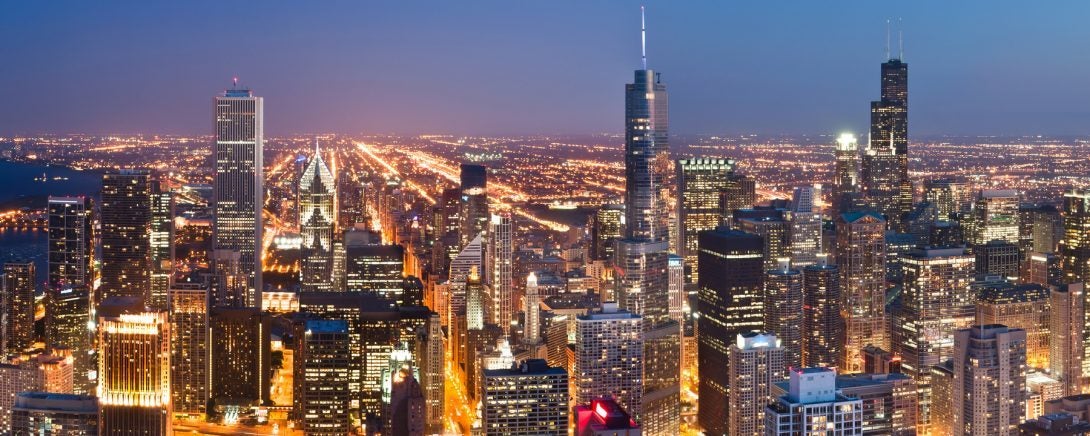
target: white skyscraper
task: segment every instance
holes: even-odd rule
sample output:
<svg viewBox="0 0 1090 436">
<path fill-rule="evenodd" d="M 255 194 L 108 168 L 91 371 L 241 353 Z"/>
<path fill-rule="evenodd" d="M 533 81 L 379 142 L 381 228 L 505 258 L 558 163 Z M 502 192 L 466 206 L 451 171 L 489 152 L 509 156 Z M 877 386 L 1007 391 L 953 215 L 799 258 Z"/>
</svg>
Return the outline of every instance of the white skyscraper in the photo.
<svg viewBox="0 0 1090 436">
<path fill-rule="evenodd" d="M 534 345 L 540 343 L 541 339 L 540 335 L 541 331 L 541 317 L 539 305 L 542 297 L 538 294 L 538 281 L 535 273 L 532 272 L 528 274 L 526 286 L 525 309 L 525 324 L 524 341 L 529 345 Z"/>
<path fill-rule="evenodd" d="M 820 211 L 815 207 L 815 199 L 821 195 L 815 187 L 804 186 L 795 188 L 792 200 L 791 208 L 787 215 L 790 225 L 790 250 L 791 264 L 799 269 L 816 263 L 817 255 L 822 249 L 822 223 Z"/>
<path fill-rule="evenodd" d="M 737 335 L 736 343 L 730 347 L 730 361 L 729 372 L 730 388 L 729 401 L 732 406 L 732 412 L 729 416 L 729 433 L 733 435 L 752 435 L 764 433 L 764 408 L 771 400 L 772 385 L 785 379 L 786 371 L 785 352 L 775 334 L 752 332 Z"/>
<path fill-rule="evenodd" d="M 262 275 L 261 262 L 262 241 L 263 183 L 263 98 L 254 96 L 250 89 L 235 89 L 225 90 L 223 95 L 215 98 L 215 147 L 213 156 L 215 173 L 213 196 L 214 224 L 213 228 L 214 250 L 239 251 L 242 271 L 249 281 L 243 304 L 249 307 L 261 308 Z"/>
<path fill-rule="evenodd" d="M 314 154 L 300 178 L 298 190 L 299 216 L 299 223 L 302 239 L 302 256 L 301 283 L 304 290 L 321 291 L 328 291 L 333 289 L 333 236 L 336 219 L 335 214 L 335 190 L 334 177 L 322 158 L 316 141 Z"/>
<path fill-rule="evenodd" d="M 598 397 L 611 396 L 627 411 L 634 416 L 640 416 L 643 392 L 642 372 L 644 363 L 642 331 L 643 318 L 638 315 L 619 309 L 617 303 L 605 303 L 600 309 L 576 318 L 575 359 L 571 382 L 575 404 L 585 404 Z"/>
<path fill-rule="evenodd" d="M 505 211 L 491 215 L 490 228 L 488 233 L 489 241 L 487 245 L 488 277 L 487 281 L 492 291 L 492 309 L 493 323 L 508 331 L 516 309 L 513 292 L 513 228 L 512 215 Z"/>
</svg>

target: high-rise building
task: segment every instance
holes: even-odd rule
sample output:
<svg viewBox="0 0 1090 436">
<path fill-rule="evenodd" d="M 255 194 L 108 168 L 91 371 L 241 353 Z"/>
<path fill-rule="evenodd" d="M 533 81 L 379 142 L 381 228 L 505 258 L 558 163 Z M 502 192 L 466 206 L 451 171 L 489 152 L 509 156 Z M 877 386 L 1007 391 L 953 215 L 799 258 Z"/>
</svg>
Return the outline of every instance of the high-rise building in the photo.
<svg viewBox="0 0 1090 436">
<path fill-rule="evenodd" d="M 786 220 L 782 211 L 778 210 L 766 214 L 764 210 L 756 211 L 759 216 L 745 217 L 743 213 L 736 213 L 734 220 L 735 227 L 743 231 L 761 236 L 764 243 L 763 257 L 764 261 L 764 268 L 768 270 L 776 268 L 780 258 L 786 258 L 790 256 L 791 245 L 790 241 L 791 231 L 790 223 Z"/>
<path fill-rule="evenodd" d="M 0 290 L 0 355 L 20 352 L 29 347 L 35 340 L 34 324 L 35 320 L 35 291 L 36 271 L 34 262 L 8 262 L 3 265 L 2 286 Z"/>
<path fill-rule="evenodd" d="M 578 404 L 588 403 L 598 397 L 610 397 L 634 416 L 639 416 L 642 404 L 643 386 L 642 380 L 644 347 L 642 333 L 642 318 L 635 314 L 619 309 L 616 303 L 604 303 L 600 310 L 576 317 L 574 357 L 571 385 L 573 401 Z"/>
<path fill-rule="evenodd" d="M 195 283 L 175 283 L 169 290 L 169 304 L 171 340 L 171 391 L 175 413 L 197 415 L 205 412 L 210 390 L 208 369 L 210 365 L 209 320 L 208 313 L 209 291 L 207 285 Z"/>
<path fill-rule="evenodd" d="M 91 320 L 91 305 L 94 276 L 94 222 L 92 201 L 87 197 L 50 197 L 48 201 L 49 226 L 48 231 L 48 280 L 46 294 L 46 344 L 52 348 L 64 348 L 71 351 L 73 356 L 75 393 L 90 394 L 95 392 L 93 380 L 90 376 L 97 368 L 89 352 L 92 348 L 92 333 L 88 327 Z"/>
<path fill-rule="evenodd" d="M 294 360 L 295 370 L 293 394 L 295 398 L 296 414 L 305 433 L 309 435 L 341 435 L 349 433 L 351 429 L 349 410 L 351 396 L 349 390 L 350 364 L 350 341 L 347 323 L 343 320 L 308 320 L 298 324 Z"/>
<path fill-rule="evenodd" d="M 101 214 L 101 247 L 102 259 L 100 299 L 116 296 L 136 296 L 146 303 L 150 296 L 151 262 L 151 232 L 152 212 L 150 174 L 147 170 L 122 169 L 117 171 L 109 171 L 103 175 Z"/>
<path fill-rule="evenodd" d="M 861 399 L 848 397 L 836 391 L 836 369 L 814 367 L 790 370 L 787 394 L 776 398 L 764 409 L 765 435 L 783 435 L 838 434 L 843 435 L 862 434 L 863 403 Z"/>
<path fill-rule="evenodd" d="M 404 265 L 405 251 L 402 245 L 383 245 L 377 232 L 373 232 L 358 230 L 351 230 L 345 233 L 346 279 L 346 290 L 350 292 L 374 292 L 386 298 L 402 301 L 402 283 L 404 275 Z"/>
<path fill-rule="evenodd" d="M 460 241 L 463 246 L 474 240 L 478 235 L 486 238 L 490 220 L 487 192 L 487 168 L 481 165 L 461 163 L 460 186 L 461 195 L 459 200 L 461 221 L 460 226 Z"/>
<path fill-rule="evenodd" d="M 1015 285 L 1005 281 L 985 284 L 977 292 L 975 325 L 1000 324 L 1024 330 L 1027 337 L 1027 363 L 1034 368 L 1047 368 L 1050 362 L 1049 305 L 1050 292 L 1047 287 L 1033 283 Z"/>
<path fill-rule="evenodd" d="M 848 212 L 853 205 L 854 197 L 861 188 L 859 152 L 857 137 L 850 133 L 843 133 L 836 139 L 835 156 L 835 164 L 833 186 L 833 211 L 840 213 Z"/>
<path fill-rule="evenodd" d="M 1062 284 L 1065 280 L 1061 256 L 1050 253 L 1030 252 L 1026 257 L 1020 279 L 1021 283 L 1034 283 L 1046 286 L 1057 284 Z"/>
<path fill-rule="evenodd" d="M 863 373 L 857 374 L 836 375 L 835 392 L 848 398 L 856 398 L 862 401 L 862 435 L 888 435 L 907 436 L 917 434 L 916 409 L 916 382 L 910 377 L 900 373 Z M 790 381 L 780 381 L 772 384 L 772 398 L 778 398 L 787 394 L 790 388 Z"/>
<path fill-rule="evenodd" d="M 11 411 L 18 393 L 28 391 L 36 391 L 41 389 L 41 382 L 37 369 L 29 365 L 0 363 L 0 432 L 7 434 L 11 429 Z"/>
<path fill-rule="evenodd" d="M 697 326 L 699 395 L 701 399 L 698 415 L 700 425 L 711 434 L 726 434 L 730 409 L 728 405 L 729 385 L 729 364 L 728 351 L 731 344 L 730 338 L 735 338 L 739 334 L 762 329 L 764 312 L 762 283 L 765 272 L 763 265 L 763 242 L 761 237 L 736 230 L 720 229 L 700 233 L 698 265 L 700 272 L 698 286 Z"/>
<path fill-rule="evenodd" d="M 417 329 L 417 339 L 415 349 L 416 360 L 420 375 L 419 381 L 425 396 L 425 429 L 430 434 L 441 432 L 444 424 L 444 406 L 445 394 L 444 385 L 446 376 L 444 354 L 445 350 L 444 335 L 439 315 L 434 312 L 429 312 L 428 321 L 423 327 Z"/>
<path fill-rule="evenodd" d="M 904 257 L 905 279 L 900 299 L 893 312 L 892 338 L 891 342 L 893 355 L 901 357 L 901 371 L 916 380 L 918 393 L 918 421 L 922 429 L 927 429 L 931 414 L 930 367 L 954 356 L 954 334 L 958 329 L 967 327 L 974 322 L 975 296 L 971 287 L 974 273 L 974 257 L 963 248 L 926 248 L 913 250 Z"/>
<path fill-rule="evenodd" d="M 886 290 L 886 259 L 885 220 L 873 212 L 854 212 L 841 214 L 836 224 L 836 262 L 840 270 L 842 291 L 841 307 L 845 324 L 844 353 L 838 367 L 847 372 L 858 372 L 860 367 L 859 351 L 865 346 L 874 345 L 889 350 L 889 340 L 885 310 Z"/>
<path fill-rule="evenodd" d="M 408 367 L 400 367 L 391 377 L 391 389 L 389 409 L 390 422 L 389 431 L 394 435 L 401 435 L 412 436 L 425 434 L 426 404 L 426 398 L 412 370 Z"/>
<path fill-rule="evenodd" d="M 992 324 L 958 330 L 955 335 L 953 399 L 953 434 L 1016 435 L 1025 413 L 1026 387 L 1026 336 L 1025 331 Z"/>
<path fill-rule="evenodd" d="M 525 321 L 524 330 L 524 342 L 529 345 L 539 344 L 541 341 L 541 312 L 539 307 L 542 297 L 539 293 L 537 278 L 535 272 L 530 272 L 527 277 L 527 281 L 525 287 L 525 298 L 524 317 Z"/>
<path fill-rule="evenodd" d="M 726 189 L 734 170 L 734 161 L 729 159 L 696 157 L 691 159 L 677 159 L 675 166 L 676 170 L 678 227 L 678 251 L 685 261 L 686 283 L 695 283 L 699 231 L 714 230 L 720 225 L 722 218 L 720 207 L 720 193 Z"/>
<path fill-rule="evenodd" d="M 901 216 L 912 209 L 912 186 L 908 176 L 908 66 L 901 59 L 892 58 L 881 65 L 881 89 L 880 100 L 871 102 L 871 117 L 869 143 L 862 157 L 861 181 L 869 206 L 883 215 L 891 229 L 901 228 Z"/>
<path fill-rule="evenodd" d="M 47 392 L 22 392 L 16 397 L 12 413 L 12 422 L 11 435 L 95 435 L 99 434 L 99 412 L 98 402 L 95 396 Z"/>
<path fill-rule="evenodd" d="M 964 182 L 957 181 L 950 179 L 934 179 L 926 181 L 925 200 L 935 207 L 937 216 L 939 220 L 948 220 L 952 215 L 963 213 L 969 210 L 972 200 L 972 195 L 967 186 Z"/>
<path fill-rule="evenodd" d="M 808 266 L 803 269 L 803 285 L 802 352 L 802 365 L 806 367 L 817 366 L 826 367 L 835 366 L 843 353 L 844 335 L 844 326 L 841 307 L 841 285 L 839 267 L 827 263 L 827 256 L 818 256 L 818 264 Z"/>
<path fill-rule="evenodd" d="M 214 308 L 209 315 L 210 337 L 211 341 L 209 359 L 210 396 L 218 406 L 245 406 L 264 403 L 270 399 L 271 358 L 270 327 L 270 317 L 255 308 Z"/>
<path fill-rule="evenodd" d="M 513 236 L 514 227 L 511 212 L 503 211 L 491 215 L 486 261 L 487 281 L 492 292 L 491 298 L 493 305 L 490 311 L 492 315 L 490 322 L 499 326 L 506 332 L 510 329 L 511 324 L 517 311 L 514 291 L 513 272 L 514 253 Z"/>
<path fill-rule="evenodd" d="M 978 277 L 983 278 L 991 276 L 1003 278 L 1010 281 L 1017 281 L 1021 271 L 1020 251 L 1018 246 L 1009 242 L 997 240 L 993 240 L 981 245 L 974 246 L 973 251 L 976 258 L 976 272 Z"/>
<path fill-rule="evenodd" d="M 680 325 L 686 322 L 686 318 L 685 313 L 688 309 L 688 293 L 686 290 L 686 281 L 684 272 L 685 268 L 685 260 L 681 256 L 670 254 L 668 257 L 668 277 L 669 317 Z"/>
<path fill-rule="evenodd" d="M 604 204 L 592 215 L 590 228 L 591 232 L 591 247 L 590 258 L 594 260 L 612 261 L 614 257 L 614 249 L 615 241 L 623 236 L 623 217 L 625 213 L 623 204 Z"/>
<path fill-rule="evenodd" d="M 789 224 L 789 255 L 792 265 L 797 268 L 802 268 L 816 263 L 818 254 L 822 249 L 822 220 L 820 210 L 815 206 L 815 202 L 820 196 L 820 189 L 812 186 L 795 187 L 790 208 L 786 213 L 786 217 Z"/>
<path fill-rule="evenodd" d="M 720 194 L 720 213 L 722 217 L 721 225 L 734 226 L 733 217 L 733 212 L 737 210 L 748 209 L 754 207 L 757 201 L 756 190 L 756 181 L 754 177 L 748 175 L 734 174 L 729 178 L 727 186 Z"/>
<path fill-rule="evenodd" d="M 466 308 L 466 290 L 465 283 L 471 270 L 476 269 L 480 271 L 483 267 L 484 256 L 483 235 L 478 235 L 455 256 L 450 263 L 449 272 L 447 276 L 449 284 L 447 303 L 448 311 L 444 316 L 446 325 L 450 326 L 455 314 L 464 316 Z"/>
<path fill-rule="evenodd" d="M 1086 383 L 1084 369 L 1086 295 L 1082 282 L 1067 285 L 1053 286 L 1050 293 L 1049 330 L 1050 343 L 1049 360 L 1049 368 L 1052 376 L 1063 382 L 1065 396 L 1081 393 Z"/>
<path fill-rule="evenodd" d="M 1015 245 L 1019 244 L 1019 193 L 1015 190 L 981 190 L 976 201 L 973 206 L 972 217 L 972 230 L 969 242 L 975 245 L 982 245 L 994 240 L 1005 241 Z"/>
<path fill-rule="evenodd" d="M 174 226 L 173 216 L 174 200 L 174 194 L 171 190 L 164 188 L 162 180 L 150 180 L 151 217 L 150 250 L 150 261 L 149 306 L 157 310 L 167 310 L 169 302 L 168 290 L 170 283 L 170 277 L 173 270 Z"/>
<path fill-rule="evenodd" d="M 782 381 L 785 377 L 788 368 L 786 350 L 781 346 L 781 342 L 774 334 L 768 333 L 749 332 L 737 336 L 736 343 L 731 345 L 729 353 L 730 365 L 729 376 L 729 403 L 732 407 L 728 424 L 728 434 L 737 435 L 759 435 L 765 433 L 764 407 L 773 399 L 770 391 L 774 383 Z"/>
<path fill-rule="evenodd" d="M 1090 192 L 1086 191 L 1073 190 L 1064 194 L 1063 217 L 1064 234 L 1060 245 L 1060 250 L 1065 280 L 1069 283 L 1090 281 Z"/>
<path fill-rule="evenodd" d="M 263 98 L 254 96 L 251 90 L 232 88 L 215 98 L 215 142 L 213 155 L 215 174 L 213 189 L 213 249 L 239 252 L 239 263 L 242 276 L 247 280 L 242 306 L 261 308 L 262 276 L 262 244 L 264 192 L 263 159 Z"/>
<path fill-rule="evenodd" d="M 568 374 L 563 368 L 551 367 L 542 359 L 531 359 L 522 362 L 516 367 L 509 369 L 483 369 L 482 402 L 482 427 L 484 435 L 567 435 L 569 420 L 568 405 Z"/>
<path fill-rule="evenodd" d="M 299 216 L 299 226 L 302 239 L 301 258 L 301 284 L 303 289 L 309 291 L 327 291 L 333 288 L 333 238 L 336 221 L 334 176 L 322 158 L 320 150 L 316 141 L 314 154 L 300 178 L 298 190 Z"/>
<path fill-rule="evenodd" d="M 764 283 L 764 322 L 763 331 L 775 336 L 783 352 L 783 363 L 788 367 L 796 368 L 801 367 L 801 357 L 802 351 L 804 303 L 803 290 L 803 276 L 799 270 L 791 268 L 789 259 L 783 258 L 780 263 L 780 267 L 766 272 Z"/>
<path fill-rule="evenodd" d="M 99 355 L 97 396 L 99 400 L 100 435 L 117 435 L 150 434 L 171 435 L 172 402 L 170 388 L 170 326 L 166 312 L 147 311 L 141 296 L 109 297 L 97 308 L 97 319 Z"/>
</svg>

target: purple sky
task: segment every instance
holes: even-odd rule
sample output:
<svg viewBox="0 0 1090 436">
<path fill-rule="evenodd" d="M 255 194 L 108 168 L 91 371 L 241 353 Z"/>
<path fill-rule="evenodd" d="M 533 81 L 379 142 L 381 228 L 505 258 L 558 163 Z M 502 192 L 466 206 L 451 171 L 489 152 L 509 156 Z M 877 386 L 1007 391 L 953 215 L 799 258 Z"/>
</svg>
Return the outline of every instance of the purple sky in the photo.
<svg viewBox="0 0 1090 436">
<path fill-rule="evenodd" d="M 85 1 L 5 2 L 0 9 L 0 134 L 53 132 L 206 134 L 211 130 L 211 98 L 236 76 L 266 99 L 266 130 L 270 135 L 313 132 L 498 134 L 619 132 L 623 126 L 623 87 L 639 64 L 639 1 L 536 2 L 487 1 L 385 2 L 333 1 L 307 2 L 89 2 Z M 868 121 L 868 102 L 878 94 L 878 66 L 884 57 L 886 17 L 903 17 L 906 55 L 910 68 L 910 134 L 1090 134 L 1090 25 L 1090 1 L 1021 2 L 1004 1 L 825 2 L 647 1 L 649 65 L 662 73 L 671 93 L 671 131 L 678 134 L 711 133 L 823 134 L 847 129 L 862 133 Z"/>
</svg>

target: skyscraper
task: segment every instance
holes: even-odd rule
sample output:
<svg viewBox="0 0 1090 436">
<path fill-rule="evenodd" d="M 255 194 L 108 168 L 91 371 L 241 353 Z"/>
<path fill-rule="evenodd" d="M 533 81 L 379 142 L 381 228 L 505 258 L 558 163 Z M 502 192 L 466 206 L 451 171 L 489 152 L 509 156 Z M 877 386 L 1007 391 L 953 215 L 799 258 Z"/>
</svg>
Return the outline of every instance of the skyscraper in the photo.
<svg viewBox="0 0 1090 436">
<path fill-rule="evenodd" d="M 842 296 L 841 307 L 845 324 L 844 354 L 838 367 L 847 372 L 858 372 L 862 364 L 858 354 L 864 346 L 873 345 L 889 350 L 889 341 L 885 309 L 886 273 L 885 269 L 886 261 L 885 220 L 873 212 L 853 212 L 841 214 L 836 224 L 836 259 L 841 275 Z"/>
<path fill-rule="evenodd" d="M 532 359 L 521 362 L 517 367 L 509 369 L 483 369 L 482 402 L 482 427 L 485 435 L 566 435 L 569 422 L 568 403 L 568 374 L 563 368 L 551 367 L 542 359 Z"/>
<path fill-rule="evenodd" d="M 737 435 L 759 435 L 765 433 L 764 407 L 772 400 L 771 389 L 774 383 L 782 381 L 787 374 L 786 353 L 779 340 L 774 334 L 766 334 L 754 332 L 737 335 L 736 343 L 731 345 L 729 353 L 730 365 L 730 388 L 729 403 L 733 406 L 728 425 L 728 434 Z"/>
<path fill-rule="evenodd" d="M 97 399 L 93 396 L 46 392 L 22 392 L 16 397 L 12 413 L 12 424 L 11 433 L 15 435 L 29 435 L 33 434 L 50 435 L 99 435 L 99 412 Z"/>
<path fill-rule="evenodd" d="M 1047 368 L 1050 361 L 1049 304 L 1050 292 L 1047 287 L 1033 283 L 1015 285 L 1005 281 L 986 284 L 978 291 L 975 325 L 1000 324 L 1026 331 L 1027 339 L 1027 363 L 1034 368 Z M 1060 315 L 1065 311 L 1060 310 Z"/>
<path fill-rule="evenodd" d="M 880 100 L 871 102 L 871 119 L 869 143 L 863 156 L 861 170 L 862 186 L 870 207 L 882 214 L 888 222 L 890 228 L 899 229 L 901 224 L 901 215 L 910 211 L 912 203 L 912 187 L 908 175 L 908 65 L 898 58 L 891 58 L 881 65 L 881 87 Z"/>
<path fill-rule="evenodd" d="M 487 194 L 487 168 L 481 165 L 463 163 L 461 167 L 460 184 L 461 197 L 459 202 L 461 210 L 460 240 L 463 246 L 469 243 L 477 236 L 486 237 L 489 224 L 489 208 Z"/>
<path fill-rule="evenodd" d="M 1057 378 L 1064 384 L 1064 395 L 1080 394 L 1086 382 L 1083 372 L 1086 299 L 1083 283 L 1065 285 L 1052 287 L 1050 295 L 1050 325 L 1049 329 L 1050 339 L 1049 368 L 1053 377 Z"/>
<path fill-rule="evenodd" d="M 63 347 L 72 351 L 74 357 L 75 393 L 94 393 L 94 388 L 89 378 L 90 372 L 95 370 L 95 366 L 88 353 L 91 348 L 91 331 L 87 328 L 91 318 L 92 287 L 94 278 L 94 229 L 93 206 L 90 197 L 50 197 L 48 201 L 49 226 L 48 231 L 48 284 L 46 304 L 46 333 L 47 345 L 51 347 Z"/>
<path fill-rule="evenodd" d="M 1068 283 L 1090 281 L 1090 192 L 1086 191 L 1073 190 L 1064 194 L 1063 215 L 1064 231 L 1062 240 L 1060 244 L 1060 251 L 1065 279 Z"/>
<path fill-rule="evenodd" d="M 614 249 L 615 241 L 622 237 L 624 209 L 624 204 L 603 204 L 592 217 L 591 230 L 591 238 L 592 242 L 590 258 L 596 260 L 612 261 L 614 257 Z"/>
<path fill-rule="evenodd" d="M 253 404 L 260 404 L 270 399 L 270 391 L 269 384 L 271 376 L 270 325 L 270 317 L 255 308 L 215 308 L 209 313 L 210 343 L 209 365 L 210 395 L 217 405 L 246 406 Z"/>
<path fill-rule="evenodd" d="M 101 214 L 101 242 L 102 262 L 100 299 L 116 296 L 137 296 L 146 304 L 150 296 L 151 262 L 151 233 L 152 211 L 150 183 L 150 172 L 143 170 L 124 169 L 103 174 Z"/>
<path fill-rule="evenodd" d="M 834 434 L 843 435 L 862 434 L 863 423 L 862 418 L 863 404 L 861 399 L 848 397 L 836 391 L 836 369 L 813 367 L 789 370 L 788 393 L 775 399 L 764 408 L 765 434 L 769 436 L 789 435 Z"/>
<path fill-rule="evenodd" d="M 1017 245 L 1019 241 L 1019 195 L 1017 190 L 981 190 L 973 207 L 972 216 L 972 229 L 970 243 L 976 245 L 982 245 L 994 240 L 1004 241 Z"/>
<path fill-rule="evenodd" d="M 0 354 L 18 353 L 31 346 L 35 339 L 34 325 L 35 319 L 35 264 L 31 262 L 8 262 L 3 265 L 2 286 L 0 290 Z"/>
<path fill-rule="evenodd" d="M 642 376 L 643 366 L 643 355 L 642 320 L 640 316 L 623 310 L 619 310 L 616 303 L 604 303 L 600 310 L 576 317 L 574 357 L 571 385 L 574 402 L 578 404 L 586 403 L 603 396 L 610 397 L 633 415 L 637 417 L 641 409 L 643 390 Z"/>
<path fill-rule="evenodd" d="M 97 310 L 98 343 L 100 355 L 98 369 L 98 392 L 101 435 L 159 434 L 172 435 L 171 417 L 172 405 L 170 386 L 170 326 L 165 312 L 148 312 L 139 296 L 106 298 Z"/>
<path fill-rule="evenodd" d="M 820 190 L 812 186 L 795 187 L 790 208 L 786 213 L 786 217 L 789 224 L 789 247 L 788 251 L 792 266 L 796 268 L 802 268 L 817 262 L 817 255 L 822 249 L 822 221 L 821 214 L 814 202 L 820 197 Z"/>
<path fill-rule="evenodd" d="M 294 391 L 296 412 L 306 435 L 341 435 L 349 433 L 351 426 L 349 407 L 351 395 L 349 391 L 350 342 L 347 324 L 344 320 L 308 320 L 299 324 L 296 339 Z"/>
<path fill-rule="evenodd" d="M 236 87 L 215 98 L 215 143 L 213 156 L 215 173 L 213 189 L 213 250 L 239 251 L 241 272 L 248 282 L 242 304 L 247 307 L 261 308 L 262 279 L 261 274 L 264 191 L 263 184 L 263 98 L 254 96 L 250 89 L 240 89 Z"/>
<path fill-rule="evenodd" d="M 210 353 L 208 308 L 209 292 L 206 285 L 194 283 L 175 283 L 169 290 L 169 304 L 171 340 L 171 391 L 175 413 L 194 414 L 205 413 L 210 391 L 208 370 Z"/>
<path fill-rule="evenodd" d="M 933 179 L 926 182 L 925 200 L 936 208 L 936 214 L 939 220 L 948 220 L 952 215 L 964 212 L 968 210 L 972 201 L 971 197 L 972 195 L 965 183 L 949 179 Z"/>
<path fill-rule="evenodd" d="M 828 265 L 825 256 L 820 256 L 817 264 L 808 266 L 803 269 L 803 309 L 802 332 L 803 337 L 802 356 L 802 364 L 807 367 L 816 366 L 828 367 L 836 365 L 843 353 L 844 335 L 844 326 L 841 307 L 841 285 L 839 268 L 835 265 Z"/>
<path fill-rule="evenodd" d="M 491 298 L 493 305 L 490 311 L 492 318 L 490 322 L 499 326 L 506 332 L 510 329 L 511 323 L 514 318 L 517 303 L 515 299 L 513 277 L 513 235 L 514 227 L 511 212 L 503 211 L 491 215 L 486 261 L 487 281 L 492 292 Z"/>
<path fill-rule="evenodd" d="M 975 294 L 971 286 L 974 274 L 974 257 L 963 248 L 934 248 L 916 249 L 908 253 L 902 260 L 905 270 L 905 279 L 899 303 L 893 311 L 892 346 L 893 354 L 901 357 L 901 372 L 914 378 L 917 384 L 918 398 L 918 421 L 922 429 L 929 429 L 931 414 L 930 368 L 953 356 L 954 334 L 956 330 L 970 326 L 974 322 Z"/>
<path fill-rule="evenodd" d="M 678 224 L 679 254 L 685 259 L 686 283 L 695 283 L 699 232 L 714 229 L 721 223 L 720 194 L 727 186 L 734 169 L 734 160 L 698 157 L 690 159 L 678 159 L 675 166 L 676 170 Z"/>
<path fill-rule="evenodd" d="M 335 191 L 334 178 L 321 156 L 320 150 L 316 141 L 314 154 L 303 173 L 300 180 L 298 189 L 299 215 L 299 224 L 302 239 L 301 262 L 301 283 L 304 290 L 313 291 L 324 291 L 333 289 L 333 237 L 336 220 L 335 215 Z"/>
<path fill-rule="evenodd" d="M 698 350 L 698 393 L 701 400 L 698 415 L 700 425 L 708 432 L 714 434 L 726 434 L 730 411 L 728 404 L 729 370 L 728 350 L 731 345 L 730 338 L 736 338 L 738 334 L 762 329 L 764 312 L 762 283 L 765 272 L 762 259 L 763 243 L 761 236 L 723 228 L 700 233 L 698 265 L 699 270 L 697 334 Z"/>
<path fill-rule="evenodd" d="M 1025 411 L 1026 389 L 1026 338 L 1025 331 L 992 324 L 958 330 L 955 335 L 953 402 L 953 434 L 973 435 L 982 434 L 1001 436 L 1018 434 L 1018 426 L 1022 421 Z"/>
<path fill-rule="evenodd" d="M 168 291 L 173 264 L 174 232 L 173 223 L 174 192 L 165 188 L 161 180 L 150 180 L 151 212 L 150 259 L 149 306 L 158 310 L 167 310 L 169 297 Z"/>
<path fill-rule="evenodd" d="M 833 185 L 833 212 L 838 213 L 848 212 L 855 200 L 855 195 L 861 190 L 859 151 L 857 138 L 852 133 L 843 133 L 836 139 L 834 176 Z"/>
<path fill-rule="evenodd" d="M 374 292 L 386 298 L 401 300 L 405 252 L 401 245 L 384 245 L 377 239 L 378 234 L 366 232 L 376 236 L 370 239 L 355 237 L 362 232 L 350 231 L 345 235 L 346 252 L 346 290 L 350 292 Z"/>
<path fill-rule="evenodd" d="M 788 259 L 781 259 L 780 267 L 766 272 L 764 287 L 764 322 L 763 331 L 775 336 L 779 347 L 783 348 L 783 360 L 786 367 L 796 368 L 801 367 L 803 317 L 804 313 L 803 276 L 797 269 L 792 269 Z"/>
</svg>

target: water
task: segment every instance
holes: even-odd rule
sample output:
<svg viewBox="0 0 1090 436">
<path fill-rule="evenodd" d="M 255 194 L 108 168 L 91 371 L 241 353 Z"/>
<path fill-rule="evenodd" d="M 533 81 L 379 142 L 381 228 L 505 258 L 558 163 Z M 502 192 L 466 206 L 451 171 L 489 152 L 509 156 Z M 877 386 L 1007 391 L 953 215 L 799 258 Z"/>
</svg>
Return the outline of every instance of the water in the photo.
<svg viewBox="0 0 1090 436">
<path fill-rule="evenodd" d="M 52 166 L 6 162 L 0 162 L 0 212 L 25 207 L 36 209 L 45 209 L 48 196 L 83 195 L 97 197 L 101 188 L 101 172 L 81 171 Z M 44 283 L 47 275 L 47 246 L 48 236 L 46 230 L 0 228 L 0 263 L 18 260 L 31 260 L 36 263 L 37 283 Z M 46 181 L 34 181 L 35 177 L 41 179 L 43 172 L 46 176 Z M 61 180 L 52 180 L 59 176 Z"/>
</svg>

